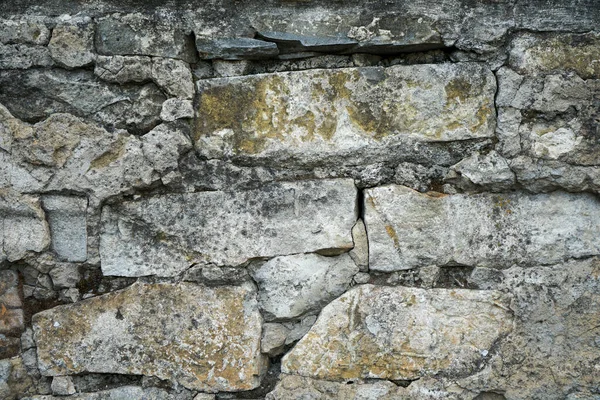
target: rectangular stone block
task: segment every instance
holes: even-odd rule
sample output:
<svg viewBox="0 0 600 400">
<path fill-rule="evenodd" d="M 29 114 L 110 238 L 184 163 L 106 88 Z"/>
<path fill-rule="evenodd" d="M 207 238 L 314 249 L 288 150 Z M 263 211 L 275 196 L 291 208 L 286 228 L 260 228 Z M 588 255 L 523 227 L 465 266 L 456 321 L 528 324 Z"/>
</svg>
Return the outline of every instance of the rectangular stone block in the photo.
<svg viewBox="0 0 600 400">
<path fill-rule="evenodd" d="M 558 263 L 570 258 L 578 258 L 600 254 L 600 203 L 595 196 L 588 194 L 573 194 L 557 192 L 549 194 L 532 195 L 521 193 L 462 195 L 424 194 L 402 186 L 389 185 L 365 190 L 365 222 L 368 234 L 370 270 L 393 271 L 433 265 L 462 265 L 507 268 L 514 264 L 523 266 Z"/>
<path fill-rule="evenodd" d="M 52 195 L 43 197 L 43 206 L 46 212 L 51 234 L 51 247 L 61 260 L 73 262 L 81 262 L 87 260 L 87 221 L 86 217 L 87 207 L 87 199 L 82 197 Z"/>
<path fill-rule="evenodd" d="M 139 374 L 175 381 L 189 389 L 207 391 L 230 391 L 249 390 L 258 387 L 264 361 L 260 353 L 261 320 L 255 290 L 251 286 L 209 288 L 190 283 L 170 284 L 136 284 L 125 289 L 72 304 L 60 306 L 34 315 L 33 322 L 40 372 L 48 377 L 82 373 Z"/>
<path fill-rule="evenodd" d="M 193 264 L 228 266 L 242 265 L 250 259 L 319 251 L 338 253 L 353 248 L 351 230 L 357 218 L 356 189 L 351 179 L 304 181 L 270 184 L 260 189 L 234 192 L 206 192 L 163 195 L 104 207 L 102 214 L 102 229 L 100 241 L 100 251 L 102 270 L 105 275 L 132 276 L 152 275 L 165 276 L 177 275 Z"/>
<path fill-rule="evenodd" d="M 198 82 L 199 104 L 195 143 L 198 151 L 209 158 L 236 158 L 242 160 L 276 160 L 313 164 L 333 159 L 354 160 L 361 163 L 376 158 L 388 159 L 394 156 L 390 148 L 402 144 L 418 142 L 442 142 L 493 137 L 495 127 L 495 111 L 493 105 L 496 83 L 492 72 L 484 66 L 466 63 L 453 64 L 352 68 L 332 70 L 315 70 L 202 80 Z"/>
</svg>

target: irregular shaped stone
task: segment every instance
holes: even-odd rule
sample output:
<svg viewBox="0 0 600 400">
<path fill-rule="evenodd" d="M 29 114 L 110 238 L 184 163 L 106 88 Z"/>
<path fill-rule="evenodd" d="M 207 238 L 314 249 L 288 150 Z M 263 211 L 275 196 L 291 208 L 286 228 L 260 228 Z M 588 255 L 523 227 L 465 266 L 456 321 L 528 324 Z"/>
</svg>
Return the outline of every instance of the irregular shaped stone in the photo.
<svg viewBox="0 0 600 400">
<path fill-rule="evenodd" d="M 0 19 L 0 43 L 7 44 L 23 44 L 46 45 L 50 38 L 50 31 L 44 23 L 43 21 L 32 18 L 20 19 Z"/>
<path fill-rule="evenodd" d="M 61 18 L 63 21 L 56 26 L 52 32 L 52 37 L 48 45 L 52 58 L 61 65 L 70 68 L 82 67 L 92 63 L 94 60 L 94 28 L 90 17 L 76 18 Z"/>
<path fill-rule="evenodd" d="M 551 264 L 571 258 L 579 258 L 600 254 L 600 240 L 595 233 L 600 229 L 600 209 L 598 201 L 593 195 L 583 194 L 555 193 L 544 195 L 532 195 L 521 193 L 462 195 L 423 194 L 401 186 L 390 185 L 365 190 L 365 221 L 370 246 L 369 263 L 371 270 L 394 271 L 430 265 L 475 265 L 501 268 L 515 263 L 520 265 Z"/>
<path fill-rule="evenodd" d="M 0 44 L 0 70 L 5 69 L 25 69 L 33 67 L 48 67 L 54 64 L 48 48 L 41 46 L 32 46 L 20 44 L 19 45 L 11 44 L 6 45 Z"/>
<path fill-rule="evenodd" d="M 55 376 L 52 380 L 51 388 L 54 395 L 62 396 L 66 396 L 71 395 L 76 393 L 76 391 L 71 377 L 67 376 Z"/>
<path fill-rule="evenodd" d="M 240 37 L 236 38 L 226 38 L 208 39 L 199 36 L 196 40 L 196 46 L 202 59 L 214 59 L 235 60 L 272 58 L 278 55 L 279 51 L 275 43 L 268 42 L 251 38 Z"/>
<path fill-rule="evenodd" d="M 107 275 L 130 276 L 154 275 L 163 276 L 174 276 L 194 264 L 225 266 L 242 265 L 251 259 L 322 250 L 345 250 L 353 247 L 350 232 L 356 218 L 356 190 L 351 180 L 325 180 L 269 184 L 260 189 L 234 192 L 205 192 L 163 195 L 104 207 L 102 213 L 102 231 L 100 241 L 100 251 L 103 273 Z M 290 230 L 290 223 L 295 227 Z"/>
<path fill-rule="evenodd" d="M 569 33 L 523 33 L 514 38 L 511 45 L 509 64 L 514 69 L 521 73 L 530 74 L 544 74 L 561 73 L 565 71 L 573 72 L 583 79 L 600 78 L 600 35 L 596 33 L 573 34 Z"/>
<path fill-rule="evenodd" d="M 441 142 L 492 137 L 495 125 L 495 113 L 493 103 L 495 80 L 489 69 L 473 64 L 441 64 L 431 65 L 397 66 L 388 68 L 356 68 L 324 71 L 319 70 L 206 80 L 198 82 L 199 100 L 196 147 L 200 154 L 209 158 L 231 157 L 242 160 L 261 160 L 312 163 L 328 160 L 346 163 L 364 163 L 365 153 L 373 161 L 393 157 L 395 147 L 417 146 L 418 142 Z"/>
<path fill-rule="evenodd" d="M 358 219 L 358 220 L 352 229 L 352 235 L 353 239 L 354 247 L 349 253 L 350 256 L 357 266 L 360 271 L 368 271 L 369 267 L 368 261 L 369 254 L 367 232 L 364 223 L 362 219 Z"/>
<path fill-rule="evenodd" d="M 516 181 L 515 175 L 510 168 L 508 161 L 496 152 L 492 150 L 487 154 L 483 155 L 476 153 L 466 158 L 459 163 L 451 167 L 449 173 L 446 177 L 447 181 L 453 182 L 467 190 L 473 188 L 485 188 L 491 191 L 500 191 L 512 188 Z"/>
<path fill-rule="evenodd" d="M 33 325 L 38 351 L 38 360 L 41 373 L 47 377 L 88 372 L 148 375 L 177 382 L 187 388 L 195 390 L 222 391 L 251 390 L 259 385 L 263 361 L 260 352 L 261 318 L 252 286 L 208 288 L 189 283 L 169 284 L 135 284 L 125 289 L 70 305 L 64 305 L 33 315 Z"/>
<path fill-rule="evenodd" d="M 75 264 L 60 263 L 52 268 L 49 273 L 50 277 L 52 281 L 52 286 L 57 289 L 62 288 L 74 288 L 78 285 L 81 278 L 81 275 L 79 271 L 79 266 Z"/>
<path fill-rule="evenodd" d="M 194 118 L 194 109 L 192 101 L 183 99 L 176 98 L 172 98 L 167 100 L 163 103 L 160 116 L 163 121 L 174 121 L 178 119 L 187 118 Z"/>
<path fill-rule="evenodd" d="M 194 87 L 191 70 L 188 64 L 180 60 L 176 60 L 165 58 L 154 58 L 152 61 L 152 77 L 156 84 L 172 96 L 190 100 L 194 94 Z"/>
<path fill-rule="evenodd" d="M 94 72 L 99 78 L 109 82 L 114 82 L 122 84 L 129 82 L 145 82 L 151 80 L 152 60 L 150 57 L 142 56 L 97 56 L 96 59 Z"/>
<path fill-rule="evenodd" d="M 100 81 L 89 71 L 69 71 L 58 69 L 43 70 L 33 69 L 26 71 L 0 71 L 0 102 L 4 103 L 14 116 L 28 121 L 46 118 L 52 114 L 65 112 L 78 116 L 91 118 L 106 126 L 129 129 L 137 133 L 146 131 L 158 124 L 161 107 L 165 97 L 155 85 L 149 84 L 139 87 L 125 87 Z"/>
<path fill-rule="evenodd" d="M 161 124 L 148 133 L 141 137 L 143 155 L 155 171 L 162 175 L 169 171 L 177 169 L 179 156 L 192 148 L 191 142 L 186 133 L 186 127 L 182 124 Z"/>
<path fill-rule="evenodd" d="M 86 261 L 87 257 L 87 199 L 82 197 L 53 195 L 43 197 L 43 207 L 46 212 L 51 234 L 51 247 L 61 260 L 76 262 Z"/>
<path fill-rule="evenodd" d="M 15 271 L 8 270 L 0 271 L 0 333 L 3 341 L 0 346 L 4 354 L 10 357 L 17 355 L 7 353 L 15 353 L 10 349 L 15 347 L 14 342 L 4 336 L 20 336 L 25 329 L 24 322 L 24 314 L 22 306 L 21 294 L 19 288 L 19 278 Z M 18 353 L 19 342 L 17 338 L 16 348 Z"/>
<path fill-rule="evenodd" d="M 278 323 L 265 323 L 263 326 L 263 330 L 261 338 L 261 352 L 273 357 L 284 352 L 285 344 L 287 336 L 289 333 L 289 329 L 282 324 Z"/>
<path fill-rule="evenodd" d="M 357 45 L 358 41 L 344 37 L 327 37 L 307 36 L 284 32 L 263 31 L 265 32 L 258 32 L 258 36 L 262 39 L 276 43 L 283 53 L 291 53 L 309 51 L 332 53 L 351 49 Z"/>
<path fill-rule="evenodd" d="M 178 394 L 171 394 L 166 390 L 153 387 L 145 388 L 138 386 L 128 385 L 110 389 L 87 393 L 77 393 L 70 396 L 66 399 L 79 400 L 118 400 L 133 399 L 156 400 L 177 400 L 179 399 L 186 400 Z M 39 395 L 25 398 L 22 400 L 58 400 L 65 399 L 65 396 Z"/>
<path fill-rule="evenodd" d="M 252 61 L 246 60 L 224 60 L 216 59 L 212 61 L 212 65 L 215 77 L 229 77 L 234 76 L 247 75 L 253 72 L 252 69 L 253 66 Z"/>
<path fill-rule="evenodd" d="M 97 24 L 95 42 L 98 53 L 104 55 L 145 55 L 180 59 L 189 63 L 197 62 L 197 56 L 193 38 L 189 33 L 167 21 L 163 21 L 146 17 L 140 13 L 123 15 L 112 15 L 98 20 Z"/>
<path fill-rule="evenodd" d="M 24 257 L 28 251 L 39 252 L 46 250 L 50 242 L 49 229 L 42 209 L 38 198 L 26 195 L 21 195 L 10 189 L 0 189 L 0 222 L 2 229 L 0 232 L 0 242 L 2 245 L 0 249 L 0 261 L 7 260 L 11 262 L 16 261 Z"/>
<path fill-rule="evenodd" d="M 326 257 L 315 254 L 301 254 L 297 255 L 275 257 L 259 267 L 252 270 L 251 274 L 259 288 L 259 304 L 265 318 L 270 321 L 296 318 L 309 312 L 317 312 L 325 305 L 343 293 L 348 289 L 353 277 L 359 270 L 347 253 L 336 257 Z"/>
<path fill-rule="evenodd" d="M 25 365 L 22 357 L 18 356 L 7 359 L 0 360 L 0 397 L 4 399 L 11 400 L 23 399 L 27 396 L 33 395 L 37 393 L 49 393 L 49 385 L 46 385 L 45 382 L 38 380 L 28 372 Z"/>
<path fill-rule="evenodd" d="M 361 285 L 344 294 L 324 308 L 312 329 L 282 360 L 282 372 L 320 379 L 333 380 L 346 380 L 370 378 L 396 380 L 411 380 L 430 375 L 465 374 L 475 371 L 498 339 L 512 331 L 512 317 L 508 307 L 509 298 L 496 291 L 481 291 L 432 289 L 428 290 L 402 287 L 379 287 L 371 285 Z"/>
</svg>

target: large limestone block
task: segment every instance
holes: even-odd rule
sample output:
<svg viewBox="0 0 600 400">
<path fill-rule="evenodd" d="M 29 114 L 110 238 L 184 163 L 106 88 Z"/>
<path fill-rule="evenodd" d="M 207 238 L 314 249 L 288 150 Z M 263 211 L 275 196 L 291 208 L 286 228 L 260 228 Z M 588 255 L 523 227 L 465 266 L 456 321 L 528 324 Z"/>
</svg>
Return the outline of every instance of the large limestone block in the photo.
<svg viewBox="0 0 600 400">
<path fill-rule="evenodd" d="M 304 163 L 325 162 L 336 157 L 361 161 L 393 157 L 390 147 L 409 142 L 441 142 L 493 137 L 495 125 L 495 114 L 493 102 L 496 85 L 494 76 L 487 68 L 474 64 L 441 64 L 432 65 L 395 66 L 388 68 L 373 67 L 332 70 L 316 70 L 203 80 L 198 83 L 199 98 L 198 121 L 196 129 L 196 147 L 201 154 L 211 158 L 233 157 L 244 160 L 277 159 Z"/>
<path fill-rule="evenodd" d="M 49 227 L 45 219 L 45 215 L 38 198 L 26 195 L 21 195 L 10 189 L 0 189 L 0 261 L 8 260 L 12 262 L 23 258 L 28 251 L 40 252 L 48 248 L 50 241 Z"/>
<path fill-rule="evenodd" d="M 557 263 L 566 259 L 583 257 L 600 254 L 600 203 L 594 195 L 561 193 L 530 195 L 521 193 L 501 194 L 454 195 L 424 194 L 402 186 L 391 185 L 365 190 L 365 223 L 368 231 L 370 270 L 393 271 L 431 265 L 449 265 L 456 264 L 505 268 L 514 263 L 525 265 Z"/>
<path fill-rule="evenodd" d="M 258 386 L 263 361 L 260 355 L 261 319 L 254 289 L 248 286 L 211 288 L 189 283 L 171 284 L 136 284 L 126 289 L 73 304 L 61 306 L 36 314 L 33 321 L 40 372 L 48 377 L 82 373 L 140 374 L 176 381 L 185 387 L 195 390 L 218 391 L 250 390 Z"/>
<path fill-rule="evenodd" d="M 372 285 L 361 285 L 345 294 L 324 308 L 314 326 L 282 361 L 282 372 L 327 380 L 348 380 L 364 378 L 372 378 L 394 380 L 414 380 L 426 375 L 443 374 L 464 374 L 476 369 L 498 339 L 512 330 L 512 317 L 508 307 L 508 298 L 497 291 L 482 291 L 435 289 L 429 290 L 401 287 L 379 287 Z"/>
<path fill-rule="evenodd" d="M 222 266 L 234 266 L 243 264 L 250 259 L 324 250 L 331 251 L 349 250 L 353 246 L 351 230 L 357 218 L 356 201 L 356 189 L 351 179 L 303 181 L 265 185 L 262 189 L 233 192 L 220 191 L 162 195 L 105 207 L 102 212 L 102 229 L 100 241 L 100 251 L 103 273 L 107 275 L 130 276 L 154 275 L 163 276 L 175 276 L 193 264 L 212 264 Z"/>
</svg>

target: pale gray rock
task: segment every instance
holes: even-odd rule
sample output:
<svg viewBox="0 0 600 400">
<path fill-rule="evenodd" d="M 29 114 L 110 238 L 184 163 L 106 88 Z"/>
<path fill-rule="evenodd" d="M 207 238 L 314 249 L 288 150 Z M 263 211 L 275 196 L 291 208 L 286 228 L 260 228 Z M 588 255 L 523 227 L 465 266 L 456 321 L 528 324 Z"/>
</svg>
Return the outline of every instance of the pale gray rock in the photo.
<svg viewBox="0 0 600 400">
<path fill-rule="evenodd" d="M 61 396 L 43 395 L 33 396 L 22 399 L 25 400 L 59 400 L 63 399 L 76 400 L 128 400 L 132 399 L 155 400 L 189 400 L 190 398 L 183 397 L 179 394 L 172 394 L 165 390 L 153 387 L 145 388 L 138 386 L 129 385 L 96 392 L 74 394 L 68 397 Z"/>
<path fill-rule="evenodd" d="M 79 270 L 79 266 L 75 264 L 60 263 L 53 268 L 49 273 L 54 288 L 75 288 L 81 279 L 81 275 Z"/>
<path fill-rule="evenodd" d="M 351 229 L 356 220 L 356 190 L 351 180 L 325 180 L 321 181 L 302 181 L 291 183 L 273 183 L 256 190 L 229 192 L 220 191 L 162 195 L 104 207 L 102 213 L 102 229 L 100 241 L 100 251 L 103 273 L 107 275 L 128 276 L 154 275 L 163 276 L 175 276 L 193 264 L 224 266 L 241 265 L 254 258 L 264 258 L 302 252 L 327 251 L 337 252 L 352 249 Z"/>
<path fill-rule="evenodd" d="M 72 378 L 68 376 L 55 376 L 52 380 L 51 388 L 54 395 L 62 396 L 66 396 L 71 395 L 76 393 L 75 386 L 74 386 Z"/>
<path fill-rule="evenodd" d="M 205 38 L 200 36 L 196 38 L 196 45 L 201 59 L 214 59 L 233 60 L 256 59 L 271 58 L 280 54 L 276 44 L 266 41 L 243 37 L 233 38 Z"/>
<path fill-rule="evenodd" d="M 371 163 L 399 156 L 393 149 L 398 148 L 401 155 L 408 153 L 420 143 L 433 143 L 493 137 L 495 127 L 495 112 L 493 104 L 495 81 L 492 73 L 484 67 L 473 64 L 442 64 L 436 65 L 395 66 L 388 68 L 354 68 L 334 70 L 318 70 L 202 80 L 198 82 L 199 99 L 195 146 L 200 154 L 208 158 L 228 158 L 257 161 L 265 160 L 297 164 L 329 163 L 334 164 L 365 163 L 365 153 Z M 421 160 L 426 151 L 420 150 Z"/>
<path fill-rule="evenodd" d="M 364 223 L 362 219 L 358 219 L 358 220 L 352 229 L 352 235 L 354 246 L 352 250 L 348 253 L 357 266 L 361 272 L 368 271 L 369 267 L 369 253 L 367 233 L 365 227 Z"/>
<path fill-rule="evenodd" d="M 171 122 L 180 119 L 193 118 L 195 113 L 192 100 L 189 100 L 177 98 L 168 99 L 163 103 L 161 112 L 159 117 L 164 121 Z"/>
<path fill-rule="evenodd" d="M 521 193 L 462 195 L 423 194 L 401 186 L 390 185 L 365 190 L 365 224 L 368 232 L 371 270 L 384 271 L 394 271 L 430 265 L 450 265 L 455 264 L 501 268 L 514 263 L 521 265 L 552 264 L 571 258 L 579 258 L 600 254 L 600 241 L 595 233 L 600 229 L 600 209 L 597 197 L 587 194 L 572 194 L 560 192 L 544 195 L 532 195 Z"/>
<path fill-rule="evenodd" d="M 61 21 L 52 29 L 52 36 L 48 45 L 49 50 L 52 57 L 58 64 L 68 68 L 73 68 L 82 67 L 91 64 L 94 60 L 94 26 L 90 17 L 74 17 L 67 16 L 59 18 Z"/>
<path fill-rule="evenodd" d="M 162 175 L 169 171 L 177 169 L 179 156 L 192 148 L 192 144 L 185 132 L 186 127 L 181 124 L 175 124 L 163 123 L 141 137 L 142 149 L 145 158 L 155 171 Z"/>
<path fill-rule="evenodd" d="M 202 393 L 198 393 L 194 398 L 193 400 L 215 400 L 215 396 L 214 394 Z"/>
<path fill-rule="evenodd" d="M 246 60 L 213 60 L 212 65 L 214 72 L 215 77 L 230 77 L 234 76 L 247 75 L 251 71 L 252 65 L 250 61 Z"/>
<path fill-rule="evenodd" d="M 358 272 L 354 277 L 354 282 L 357 284 L 364 284 L 369 282 L 370 280 L 370 276 L 368 273 L 364 272 Z"/>
<path fill-rule="evenodd" d="M 192 73 L 189 65 L 184 61 L 166 58 L 152 58 L 152 65 L 151 73 L 153 81 L 170 96 L 186 99 L 191 99 L 194 95 L 194 85 L 192 77 Z"/>
<path fill-rule="evenodd" d="M 317 319 L 317 317 L 313 315 L 308 315 L 303 318 L 299 323 L 285 323 L 286 327 L 290 329 L 285 342 L 286 346 L 294 343 L 301 339 L 310 329 L 313 326 Z"/>
<path fill-rule="evenodd" d="M 370 378 L 396 380 L 413 380 L 425 376 L 463 375 L 474 372 L 495 343 L 505 335 L 511 332 L 513 323 L 509 305 L 509 297 L 497 291 L 482 291 L 433 289 L 427 290 L 414 288 L 361 285 L 349 291 L 325 307 L 314 326 L 282 360 L 282 372 L 326 380 L 349 380 Z"/>
<path fill-rule="evenodd" d="M 0 232 L 0 242 L 2 245 L 0 249 L 0 261 L 7 260 L 11 262 L 21 259 L 29 252 L 41 252 L 47 249 L 50 243 L 50 235 L 44 212 L 40 204 L 39 198 L 27 195 L 21 195 L 10 189 L 0 189 L 0 220 L 2 228 Z"/>
<path fill-rule="evenodd" d="M 189 283 L 169 284 L 135 284 L 123 290 L 85 300 L 76 304 L 59 306 L 34 315 L 33 321 L 40 371 L 44 376 L 60 376 L 87 372 L 147 375 L 174 381 L 191 390 L 226 391 L 251 390 L 259 385 L 264 360 L 260 354 L 261 319 L 255 291 L 251 286 L 208 288 Z"/>
<path fill-rule="evenodd" d="M 144 55 L 180 59 L 189 63 L 197 62 L 197 55 L 192 35 L 168 20 L 154 19 L 137 13 L 124 15 L 115 14 L 99 19 L 97 23 L 95 42 L 98 53 L 104 55 Z"/>
<path fill-rule="evenodd" d="M 49 49 L 45 47 L 19 44 L 0 44 L 0 70 L 5 69 L 25 69 L 33 67 L 47 67 L 52 66 L 54 62 L 51 57 Z"/>
<path fill-rule="evenodd" d="M 349 287 L 353 277 L 359 270 L 347 253 L 336 257 L 326 257 L 315 254 L 302 254 L 276 257 L 250 272 L 259 289 L 259 305 L 267 321 L 293 319 L 310 312 L 314 313 L 319 311 L 322 307 L 346 291 Z"/>
<path fill-rule="evenodd" d="M 24 18 L 20 19 L 0 19 L 0 43 L 5 44 L 20 44 L 47 45 L 50 38 L 50 31 L 46 25 L 41 19 L 31 18 Z"/>
<path fill-rule="evenodd" d="M 21 349 L 23 352 L 30 349 L 35 347 L 35 342 L 33 338 L 33 332 L 31 328 L 32 327 L 27 327 L 22 334 L 20 339 Z"/>
<path fill-rule="evenodd" d="M 115 82 L 121 84 L 129 82 L 135 82 L 139 83 L 151 81 L 152 76 L 152 58 L 145 56 L 97 56 L 96 59 L 94 73 L 101 79 L 110 82 Z"/>
<path fill-rule="evenodd" d="M 0 71 L 0 100 L 11 112 L 16 117 L 28 121 L 46 118 L 54 113 L 68 113 L 81 117 L 91 118 L 108 127 L 126 128 L 136 133 L 147 131 L 158 124 L 160 111 L 165 97 L 153 83 L 139 87 L 129 86 L 125 87 L 100 81 L 89 70 L 70 71 L 59 69 L 32 69 L 27 71 Z"/>
<path fill-rule="evenodd" d="M 87 257 L 87 199 L 83 197 L 52 195 L 47 195 L 42 198 L 43 207 L 46 213 L 51 235 L 51 248 L 61 260 L 73 262 L 81 262 L 86 261 Z"/>
<path fill-rule="evenodd" d="M 521 145 L 519 129 L 522 121 L 522 116 L 520 110 L 510 107 L 499 107 L 498 112 L 496 133 L 498 140 L 498 144 L 497 149 L 499 153 L 506 157 L 513 157 L 519 154 L 522 150 Z"/>
<path fill-rule="evenodd" d="M 290 331 L 289 329 L 282 324 L 278 323 L 264 323 L 261 340 L 261 352 L 273 357 L 284 352 L 286 339 Z"/>
<path fill-rule="evenodd" d="M 450 168 L 449 172 L 445 179 L 456 184 L 466 190 L 474 188 L 481 189 L 485 189 L 496 192 L 506 190 L 514 186 L 515 182 L 515 175 L 510 168 L 508 161 L 499 154 L 493 150 L 484 155 L 476 152 Z"/>
</svg>

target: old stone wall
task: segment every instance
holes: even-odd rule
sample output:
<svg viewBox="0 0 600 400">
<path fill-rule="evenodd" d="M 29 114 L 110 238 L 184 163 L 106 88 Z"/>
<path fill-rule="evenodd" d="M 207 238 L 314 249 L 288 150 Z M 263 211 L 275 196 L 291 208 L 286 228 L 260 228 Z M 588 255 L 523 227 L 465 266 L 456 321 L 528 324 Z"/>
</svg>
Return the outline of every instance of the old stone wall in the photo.
<svg viewBox="0 0 600 400">
<path fill-rule="evenodd" d="M 134 0 L 6 0 L 0 2 L 0 399 L 294 400 L 459 399 L 600 399 L 600 4 L 593 0 L 376 0 L 150 1 Z"/>
</svg>

